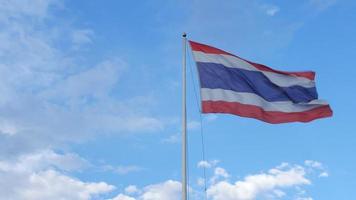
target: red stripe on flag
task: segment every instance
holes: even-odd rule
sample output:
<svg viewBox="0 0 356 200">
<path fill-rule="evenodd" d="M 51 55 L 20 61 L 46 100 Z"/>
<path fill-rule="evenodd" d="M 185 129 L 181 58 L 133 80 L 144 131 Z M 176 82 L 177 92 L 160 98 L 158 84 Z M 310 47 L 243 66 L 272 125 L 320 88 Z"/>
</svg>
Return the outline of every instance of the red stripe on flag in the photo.
<svg viewBox="0 0 356 200">
<path fill-rule="evenodd" d="M 217 54 L 221 54 L 234 56 L 236 56 L 232 54 L 217 48 L 203 44 L 192 41 L 189 41 L 191 48 L 194 51 L 200 51 L 206 53 Z"/>
<path fill-rule="evenodd" d="M 249 63 L 259 70 L 272 72 L 285 75 L 289 75 L 307 78 L 307 79 L 314 80 L 315 78 L 315 72 L 311 71 L 301 72 L 289 72 L 277 70 L 275 70 L 264 65 L 252 62 L 245 59 L 239 57 L 230 53 L 214 47 L 199 43 L 193 41 L 189 41 L 191 48 L 194 51 L 199 51 L 205 53 L 216 54 L 220 54 L 233 56 L 243 60 Z"/>
<path fill-rule="evenodd" d="M 319 118 L 323 118 L 332 116 L 332 112 L 331 108 L 327 105 L 312 109 L 307 111 L 301 112 L 291 112 L 291 113 L 272 111 L 265 111 L 261 108 L 257 106 L 242 104 L 235 102 L 213 101 L 203 101 L 202 104 L 203 113 L 223 113 L 232 114 L 240 116 L 258 119 L 272 124 L 292 122 L 308 122 Z"/>
</svg>

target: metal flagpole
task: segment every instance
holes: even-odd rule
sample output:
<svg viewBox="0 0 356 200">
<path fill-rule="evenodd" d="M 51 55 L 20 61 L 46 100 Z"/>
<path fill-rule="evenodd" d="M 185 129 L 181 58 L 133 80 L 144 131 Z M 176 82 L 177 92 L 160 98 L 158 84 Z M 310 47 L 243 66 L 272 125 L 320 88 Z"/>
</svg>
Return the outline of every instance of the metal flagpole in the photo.
<svg viewBox="0 0 356 200">
<path fill-rule="evenodd" d="M 186 129 L 187 128 L 186 121 L 186 72 L 186 33 L 183 33 L 182 37 L 183 39 L 183 52 L 182 73 L 182 200 L 187 200 L 187 164 L 186 159 L 187 151 L 186 153 L 187 147 L 186 141 L 187 143 Z"/>
</svg>

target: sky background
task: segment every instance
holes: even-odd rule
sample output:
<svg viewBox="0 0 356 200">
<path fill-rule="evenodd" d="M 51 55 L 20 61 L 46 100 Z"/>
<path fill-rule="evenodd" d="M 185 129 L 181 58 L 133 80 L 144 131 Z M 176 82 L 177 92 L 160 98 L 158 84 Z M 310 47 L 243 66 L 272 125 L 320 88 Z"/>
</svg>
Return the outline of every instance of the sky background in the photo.
<svg viewBox="0 0 356 200">
<path fill-rule="evenodd" d="M 190 200 L 205 199 L 203 169 L 206 169 L 207 196 L 209 200 L 347 200 L 356 195 L 356 159 L 355 110 L 356 62 L 355 58 L 356 46 L 356 2 L 349 0 L 312 0 L 290 1 L 234 0 L 126 1 L 108 0 L 104 1 L 34 0 L 0 0 L 0 200 L 40 200 L 48 199 L 85 200 L 90 199 L 121 200 L 180 200 L 181 149 L 180 145 L 182 32 L 187 32 L 188 39 L 220 48 L 245 58 L 280 70 L 291 71 L 314 70 L 317 74 L 316 82 L 320 99 L 328 100 L 334 112 L 334 117 L 310 122 L 273 125 L 251 119 L 228 115 L 203 115 L 202 120 L 206 161 L 202 161 L 202 152 L 199 108 L 194 90 L 198 90 L 196 70 L 190 53 L 187 62 L 187 82 Z"/>
</svg>

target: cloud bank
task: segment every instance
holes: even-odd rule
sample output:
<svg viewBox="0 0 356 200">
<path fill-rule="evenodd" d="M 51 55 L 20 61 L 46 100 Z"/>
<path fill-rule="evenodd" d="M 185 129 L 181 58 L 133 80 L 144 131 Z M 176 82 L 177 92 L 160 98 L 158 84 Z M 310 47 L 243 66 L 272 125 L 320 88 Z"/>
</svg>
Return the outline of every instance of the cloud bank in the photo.
<svg viewBox="0 0 356 200">
<path fill-rule="evenodd" d="M 227 172 L 227 170 L 219 166 L 213 167 L 218 163 L 214 161 L 208 162 L 202 161 L 198 163 L 198 167 L 207 167 L 213 169 L 213 174 L 209 179 L 209 185 L 207 189 L 207 195 L 209 200 L 253 200 L 261 198 L 264 199 L 279 199 L 283 197 L 296 197 L 296 199 L 313 199 L 307 195 L 306 192 L 299 192 L 303 188 L 312 184 L 312 178 L 315 173 L 323 173 L 324 166 L 319 162 L 315 161 L 307 160 L 304 165 L 292 165 L 288 163 L 283 163 L 264 172 L 245 176 L 242 180 L 238 180 L 234 182 L 230 180 L 232 175 Z M 149 185 L 140 190 L 135 186 L 130 186 L 133 192 L 128 189 L 123 193 L 118 194 L 113 200 L 127 200 L 171 200 L 180 199 L 181 185 L 178 181 L 169 180 L 158 184 Z M 204 198 L 204 193 L 198 192 L 197 188 L 190 187 L 190 198 L 196 200 Z"/>
</svg>

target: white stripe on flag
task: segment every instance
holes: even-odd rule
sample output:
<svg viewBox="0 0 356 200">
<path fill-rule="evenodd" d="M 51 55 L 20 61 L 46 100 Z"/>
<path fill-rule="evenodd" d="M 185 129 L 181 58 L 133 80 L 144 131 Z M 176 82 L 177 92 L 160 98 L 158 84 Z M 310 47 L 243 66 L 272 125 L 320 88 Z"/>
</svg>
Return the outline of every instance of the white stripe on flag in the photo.
<svg viewBox="0 0 356 200">
<path fill-rule="evenodd" d="M 314 100 L 307 103 L 294 103 L 290 101 L 285 101 L 271 102 L 267 101 L 261 97 L 253 93 L 240 92 L 230 91 L 232 90 L 217 89 L 201 88 L 201 95 L 202 101 L 217 101 L 234 102 L 256 106 L 261 107 L 263 110 L 268 111 L 292 112 L 301 112 L 313 109 L 321 106 L 328 105 L 325 101 L 319 100 Z"/>
<path fill-rule="evenodd" d="M 199 51 L 193 51 L 194 60 L 197 62 L 213 63 L 220 64 L 224 65 L 225 67 L 236 68 L 252 71 L 257 71 L 262 73 L 272 82 L 277 85 L 281 87 L 300 86 L 307 88 L 315 87 L 315 81 L 302 77 L 293 76 L 280 74 L 272 72 L 263 71 L 256 68 L 249 63 L 243 60 L 233 56 L 229 55 L 204 53 Z"/>
</svg>

